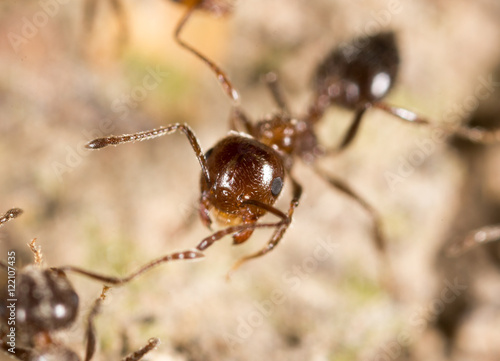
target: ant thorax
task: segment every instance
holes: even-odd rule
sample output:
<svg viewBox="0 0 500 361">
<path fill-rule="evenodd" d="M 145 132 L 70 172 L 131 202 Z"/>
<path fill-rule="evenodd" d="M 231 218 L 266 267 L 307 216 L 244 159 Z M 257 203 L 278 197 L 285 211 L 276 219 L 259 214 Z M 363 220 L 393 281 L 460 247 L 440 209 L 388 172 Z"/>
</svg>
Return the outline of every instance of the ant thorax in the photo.
<svg viewBox="0 0 500 361">
<path fill-rule="evenodd" d="M 293 156 L 297 156 L 307 163 L 312 163 L 319 156 L 323 154 L 323 149 L 318 143 L 317 138 L 314 132 L 313 124 L 309 121 L 292 118 L 287 115 L 282 113 L 278 113 L 269 118 L 259 122 L 254 126 L 252 135 L 260 142 L 272 148 L 281 154 L 286 169 L 291 169 L 293 162 Z"/>
</svg>

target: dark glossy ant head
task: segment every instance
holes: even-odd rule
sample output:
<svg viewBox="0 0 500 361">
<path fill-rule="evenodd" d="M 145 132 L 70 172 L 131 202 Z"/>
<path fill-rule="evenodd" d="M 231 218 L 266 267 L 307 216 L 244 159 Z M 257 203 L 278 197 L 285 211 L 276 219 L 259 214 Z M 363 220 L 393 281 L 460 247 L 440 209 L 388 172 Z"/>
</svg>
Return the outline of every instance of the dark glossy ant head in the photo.
<svg viewBox="0 0 500 361">
<path fill-rule="evenodd" d="M 381 99 L 386 96 L 392 87 L 398 72 L 400 60 L 394 32 L 384 32 L 369 37 L 359 38 L 347 44 L 338 47 L 318 66 L 315 78 L 315 87 L 318 99 L 327 105 L 334 103 L 350 109 L 355 109 Z"/>
<path fill-rule="evenodd" d="M 271 206 L 275 203 L 282 190 L 285 176 L 285 170 L 279 154 L 274 150 L 252 138 L 234 134 L 223 139 L 207 152 L 206 157 L 210 183 L 203 176 L 201 180 L 202 202 L 206 214 L 211 213 L 219 224 L 230 225 L 253 222 L 263 215 L 267 211 L 260 204 Z"/>
<path fill-rule="evenodd" d="M 77 316 L 79 303 L 79 299 L 71 284 L 63 271 L 49 269 L 45 269 L 35 266 L 27 266 L 18 275 L 17 287 L 16 326 L 25 334 L 33 335 L 40 332 L 50 332 L 69 327 L 75 320 Z"/>
</svg>

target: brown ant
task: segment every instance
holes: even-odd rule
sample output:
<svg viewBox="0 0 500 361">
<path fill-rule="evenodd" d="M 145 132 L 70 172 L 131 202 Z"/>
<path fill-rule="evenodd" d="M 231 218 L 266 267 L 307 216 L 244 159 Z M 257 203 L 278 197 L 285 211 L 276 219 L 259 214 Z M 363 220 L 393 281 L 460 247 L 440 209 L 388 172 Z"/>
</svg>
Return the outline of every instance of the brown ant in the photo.
<svg viewBox="0 0 500 361">
<path fill-rule="evenodd" d="M 359 41 L 337 48 L 317 67 L 315 83 L 315 98 L 307 114 L 299 119 L 291 116 L 274 74 L 269 74 L 266 79 L 280 111 L 253 125 L 239 107 L 235 107 L 231 120 L 232 128 L 236 129 L 237 122 L 243 125 L 244 133 L 231 133 L 215 144 L 208 152 L 204 153 L 195 134 L 187 124 L 174 124 L 156 129 L 133 134 L 95 139 L 87 144 L 88 149 L 99 149 L 107 146 L 151 139 L 172 133 L 178 130 L 186 135 L 201 166 L 201 192 L 199 213 L 204 224 L 210 226 L 213 218 L 218 223 L 227 227 L 202 240 L 196 248 L 202 251 L 226 235 L 232 235 L 235 244 L 244 243 L 256 228 L 275 228 L 274 232 L 266 246 L 259 251 L 240 260 L 233 266 L 232 271 L 248 260 L 264 255 L 276 247 L 291 222 L 293 213 L 299 202 L 302 188 L 291 174 L 293 163 L 298 158 L 311 165 L 316 158 L 326 153 L 318 143 L 313 127 L 331 104 L 338 104 L 356 110 L 355 119 L 338 150 L 344 149 L 350 144 L 358 130 L 363 114 L 371 107 L 382 109 L 406 121 L 430 125 L 428 121 L 407 110 L 390 106 L 381 101 L 393 86 L 399 67 L 399 57 L 394 33 L 388 32 L 368 37 L 362 47 L 353 53 L 352 49 Z M 371 215 L 374 224 L 373 237 L 378 249 L 385 255 L 385 243 L 377 213 L 368 203 L 347 185 L 314 166 L 317 173 L 332 186 L 356 201 Z M 478 142 L 500 141 L 500 133 L 462 127 L 448 131 Z M 283 212 L 273 206 L 284 185 L 285 177 L 289 177 L 292 184 L 292 197 L 287 213 Z M 272 223 L 258 223 L 258 219 L 268 212 L 278 217 L 279 221 Z"/>
<path fill-rule="evenodd" d="M 73 325 L 78 314 L 79 298 L 65 272 L 75 272 L 111 285 L 121 285 L 130 281 L 153 267 L 165 262 L 175 260 L 186 260 L 204 257 L 200 252 L 190 251 L 174 253 L 155 260 L 142 267 L 137 271 L 124 278 L 108 277 L 73 266 L 66 266 L 54 268 L 42 268 L 43 259 L 40 247 L 35 245 L 35 238 L 29 245 L 34 254 L 35 264 L 24 267 L 16 273 L 15 260 L 10 254 L 7 262 L 0 261 L 0 268 L 13 275 L 8 284 L 15 282 L 15 289 L 5 287 L 3 296 L 1 300 L 1 312 L 2 326 L 0 330 L 0 348 L 19 359 L 29 361 L 44 359 L 71 361 L 81 360 L 77 354 L 53 338 L 54 332 L 66 329 Z M 91 360 L 95 351 L 96 341 L 94 326 L 94 319 L 99 312 L 102 303 L 105 297 L 105 293 L 109 287 L 105 286 L 102 295 L 95 301 L 87 320 L 85 361 Z M 137 361 L 159 344 L 159 339 L 151 338 L 146 346 L 124 358 L 125 361 Z M 23 212 L 16 208 L 8 211 L 0 219 L 0 225 L 16 217 Z M 15 352 L 9 351 L 13 346 L 9 344 L 10 332 L 15 324 Z M 7 314 L 8 307 L 4 302 L 15 302 L 14 315 Z"/>
<path fill-rule="evenodd" d="M 380 109 L 410 123 L 425 125 L 433 125 L 430 121 L 409 110 L 389 105 L 382 101 L 393 87 L 399 70 L 400 60 L 395 34 L 391 32 L 384 32 L 363 38 L 358 38 L 349 43 L 334 49 L 317 68 L 315 76 L 314 85 L 316 94 L 314 103 L 310 110 L 308 117 L 313 122 L 321 118 L 327 108 L 331 105 L 335 104 L 355 111 L 354 119 L 336 152 L 339 152 L 347 148 L 351 143 L 358 131 L 365 112 L 372 107 Z M 478 128 L 470 128 L 463 126 L 438 125 L 447 133 L 457 135 L 476 143 L 487 143 L 500 142 L 500 131 L 489 131 Z"/>
<path fill-rule="evenodd" d="M 274 232 L 266 245 L 259 251 L 241 259 L 233 266 L 230 272 L 235 270 L 246 261 L 262 256 L 275 248 L 280 241 L 291 222 L 294 211 L 298 205 L 302 192 L 302 187 L 295 179 L 291 173 L 294 161 L 299 158 L 311 165 L 316 158 L 324 153 L 323 149 L 318 143 L 313 127 L 312 117 L 308 116 L 301 119 L 292 117 L 278 86 L 276 76 L 272 73 L 265 78 L 281 111 L 253 125 L 240 108 L 236 107 L 231 117 L 232 128 L 236 129 L 237 123 L 243 124 L 244 132 L 231 132 L 204 153 L 195 134 L 187 124 L 173 124 L 156 129 L 127 135 L 113 136 L 95 139 L 87 144 L 88 149 L 99 149 L 107 146 L 151 139 L 180 131 L 186 135 L 201 166 L 201 194 L 199 206 L 199 212 L 202 222 L 209 227 L 213 220 L 218 224 L 226 227 L 205 238 L 198 244 L 197 249 L 203 251 L 226 235 L 232 235 L 234 244 L 240 244 L 249 239 L 256 228 L 273 228 Z M 374 227 L 374 239 L 380 252 L 385 250 L 385 244 L 377 214 L 370 205 L 347 185 L 316 168 L 314 169 L 334 187 L 359 203 L 373 217 Z M 273 206 L 282 191 L 286 176 L 290 179 L 292 186 L 292 197 L 286 213 Z M 279 221 L 259 224 L 258 220 L 267 213 L 272 213 Z"/>
</svg>

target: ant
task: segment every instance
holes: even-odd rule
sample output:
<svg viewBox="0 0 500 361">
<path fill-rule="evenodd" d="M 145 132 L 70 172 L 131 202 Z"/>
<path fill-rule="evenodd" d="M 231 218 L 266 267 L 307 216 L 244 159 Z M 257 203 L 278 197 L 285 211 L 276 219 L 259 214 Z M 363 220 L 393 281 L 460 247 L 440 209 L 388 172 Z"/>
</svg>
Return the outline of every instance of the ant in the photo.
<svg viewBox="0 0 500 361">
<path fill-rule="evenodd" d="M 316 173 L 332 186 L 354 200 L 368 212 L 373 222 L 373 239 L 378 250 L 385 256 L 386 242 L 382 232 L 379 216 L 372 206 L 345 183 L 327 174 L 313 164 L 316 159 L 329 153 L 317 141 L 313 126 L 322 118 L 329 105 L 338 104 L 356 110 L 355 118 L 338 150 L 344 150 L 352 141 L 357 132 L 364 113 L 371 107 L 379 108 L 409 122 L 430 125 L 429 121 L 407 110 L 390 106 L 382 102 L 394 83 L 399 67 L 399 57 L 394 32 L 385 32 L 366 38 L 364 45 L 352 54 L 348 54 L 359 40 L 337 48 L 317 67 L 315 79 L 315 95 L 311 106 L 305 116 L 293 117 L 280 90 L 275 73 L 268 74 L 265 79 L 280 111 L 253 124 L 237 104 L 234 108 L 229 121 L 234 131 L 239 123 L 245 128 L 243 132 L 231 132 L 204 153 L 196 136 L 188 124 L 173 124 L 156 129 L 130 134 L 94 139 L 86 145 L 90 149 L 100 149 L 107 146 L 152 139 L 179 131 L 186 135 L 200 164 L 201 172 L 199 211 L 202 222 L 210 228 L 213 219 L 219 224 L 226 227 L 205 238 L 198 244 L 197 249 L 203 251 L 225 235 L 232 235 L 234 244 L 240 244 L 249 239 L 256 228 L 274 228 L 274 232 L 267 244 L 260 251 L 240 259 L 231 269 L 228 275 L 248 260 L 262 256 L 275 248 L 290 225 L 295 208 L 299 205 L 302 189 L 291 173 L 294 161 L 299 159 L 312 166 Z M 476 142 L 491 142 L 500 140 L 500 133 L 462 127 L 445 129 Z M 281 192 L 286 177 L 290 178 L 292 185 L 292 198 L 286 213 L 273 206 Z M 258 223 L 259 218 L 269 212 L 280 219 L 273 223 Z"/>
<path fill-rule="evenodd" d="M 265 78 L 274 99 L 280 111 L 254 124 L 249 119 L 239 107 L 235 106 L 230 118 L 233 131 L 219 141 L 205 153 L 193 131 L 187 124 L 173 124 L 156 129 L 130 134 L 100 138 L 91 141 L 85 146 L 90 149 L 100 149 L 107 146 L 152 139 L 179 131 L 185 134 L 201 167 L 199 214 L 202 221 L 209 229 L 213 221 L 226 227 L 205 238 L 198 244 L 197 249 L 203 251 L 226 235 L 232 235 L 234 244 L 240 244 L 248 240 L 256 228 L 273 228 L 274 232 L 265 246 L 259 251 L 238 260 L 229 271 L 228 276 L 248 260 L 262 256 L 271 251 L 277 246 L 291 222 L 294 211 L 298 205 L 302 192 L 302 187 L 292 174 L 293 164 L 297 158 L 311 165 L 317 157 L 325 154 L 323 147 L 319 145 L 313 127 L 316 119 L 311 113 L 302 118 L 296 118 L 290 115 L 289 109 L 277 83 L 277 76 L 270 72 Z M 385 254 L 385 242 L 377 213 L 369 204 L 345 183 L 326 174 L 318 168 L 314 167 L 317 173 L 332 186 L 357 202 L 369 213 L 373 220 L 373 238 L 379 251 Z M 286 213 L 278 209 L 273 205 L 280 195 L 286 178 L 290 179 L 292 187 L 292 196 Z M 261 223 L 257 222 L 265 213 L 270 213 L 278 218 L 276 222 Z M 244 132 L 236 132 L 238 123 L 243 126 Z"/>
<path fill-rule="evenodd" d="M 320 119 L 328 107 L 334 104 L 355 111 L 355 116 L 347 132 L 336 151 L 340 152 L 346 149 L 352 142 L 359 129 L 364 114 L 371 108 L 378 108 L 403 120 L 411 123 L 429 126 L 433 123 L 409 110 L 389 105 L 382 101 L 388 94 L 394 85 L 400 65 L 400 57 L 394 32 L 383 32 L 368 37 L 355 39 L 349 43 L 334 49 L 317 68 L 314 81 L 315 93 L 315 101 L 308 114 L 309 120 L 314 122 Z M 479 128 L 470 128 L 463 126 L 438 125 L 444 132 L 456 135 L 475 143 L 487 143 L 500 142 L 500 130 L 494 131 L 489 131 Z"/>
<path fill-rule="evenodd" d="M 44 268 L 42 255 L 40 247 L 35 245 L 36 238 L 29 245 L 34 255 L 34 264 L 22 268 L 16 275 L 15 259 L 8 258 L 8 262 L 0 261 L 0 267 L 10 274 L 15 274 L 15 292 L 10 296 L 11 289 L 6 287 L 2 302 L 10 302 L 15 298 L 15 316 L 3 314 L 9 308 L 2 304 L 2 313 L 1 317 L 4 325 L 0 331 L 0 347 L 10 354 L 21 360 L 31 361 L 37 359 L 70 360 L 79 361 L 79 357 L 75 352 L 62 345 L 52 337 L 53 332 L 59 331 L 67 328 L 74 324 L 78 313 L 79 298 L 71 283 L 66 276 L 66 272 L 74 272 L 111 285 L 121 285 L 130 281 L 151 268 L 165 262 L 175 260 L 186 260 L 204 257 L 199 252 L 189 251 L 174 253 L 152 261 L 127 277 L 121 278 L 105 276 L 73 266 L 66 266 L 54 268 Z M 105 286 L 101 295 L 95 302 L 87 318 L 86 343 L 85 361 L 91 360 L 95 352 L 96 340 L 94 325 L 94 319 L 99 312 L 109 286 Z M 152 337 L 144 347 L 125 357 L 123 361 L 137 361 L 159 344 L 158 339 Z M 15 353 L 8 351 L 12 347 L 7 340 L 13 328 L 7 326 L 12 317 L 15 321 Z M 0 218 L 0 226 L 23 212 L 16 208 L 8 211 Z"/>
</svg>

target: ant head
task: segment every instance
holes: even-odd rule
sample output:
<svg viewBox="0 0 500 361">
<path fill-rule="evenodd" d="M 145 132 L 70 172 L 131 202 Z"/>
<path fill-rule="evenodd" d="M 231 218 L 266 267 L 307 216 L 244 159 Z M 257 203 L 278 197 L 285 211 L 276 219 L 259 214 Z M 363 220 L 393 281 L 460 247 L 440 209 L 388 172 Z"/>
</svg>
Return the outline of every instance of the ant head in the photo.
<svg viewBox="0 0 500 361">
<path fill-rule="evenodd" d="M 381 99 L 390 91 L 397 75 L 399 64 L 399 55 L 394 32 L 386 32 L 367 37 L 358 38 L 349 43 L 336 47 L 318 67 L 316 72 L 315 85 L 317 96 L 322 101 L 326 101 L 327 105 L 334 103 L 353 109 L 361 107 Z"/>
<path fill-rule="evenodd" d="M 206 153 L 207 165 L 211 184 L 208 184 L 206 179 L 202 176 L 201 183 L 202 198 L 206 199 L 209 207 L 214 213 L 218 222 L 222 224 L 238 224 L 245 220 L 255 220 L 267 212 L 262 208 L 254 205 L 250 205 L 250 201 L 258 202 L 269 206 L 274 204 L 282 190 L 284 182 L 285 171 L 282 159 L 276 151 L 252 138 L 239 135 L 231 135 L 222 140 Z"/>
<path fill-rule="evenodd" d="M 79 299 L 71 284 L 67 278 L 64 272 L 53 269 L 43 269 L 33 266 L 27 266 L 18 274 L 17 304 L 16 311 L 17 327 L 21 329 L 26 333 L 33 334 L 40 332 L 48 332 L 69 327 L 75 320 L 78 311 Z"/>
</svg>

